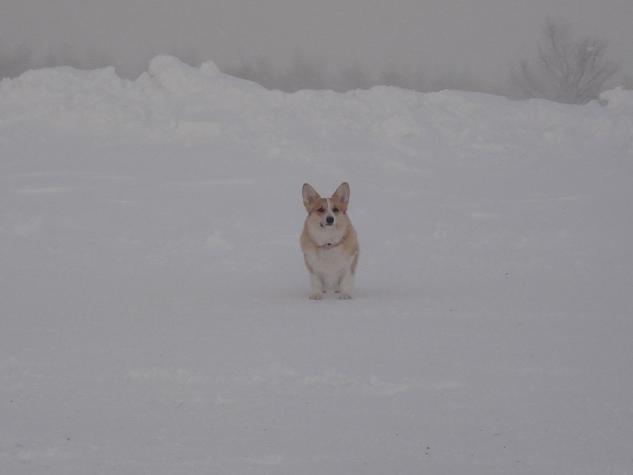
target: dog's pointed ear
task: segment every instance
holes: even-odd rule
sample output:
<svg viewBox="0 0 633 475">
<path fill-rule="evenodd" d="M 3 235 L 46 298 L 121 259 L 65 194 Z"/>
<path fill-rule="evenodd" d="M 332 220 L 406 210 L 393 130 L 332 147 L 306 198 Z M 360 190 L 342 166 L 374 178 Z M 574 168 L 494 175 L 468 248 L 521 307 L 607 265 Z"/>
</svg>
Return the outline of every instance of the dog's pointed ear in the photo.
<svg viewBox="0 0 633 475">
<path fill-rule="evenodd" d="M 333 200 L 340 203 L 345 205 L 346 208 L 348 204 L 350 196 L 350 187 L 348 183 L 344 182 L 338 187 L 332 197 Z"/>
<path fill-rule="evenodd" d="M 303 202 L 306 210 L 310 211 L 310 209 L 315 200 L 322 198 L 317 191 L 308 183 L 304 183 L 302 190 Z"/>
</svg>

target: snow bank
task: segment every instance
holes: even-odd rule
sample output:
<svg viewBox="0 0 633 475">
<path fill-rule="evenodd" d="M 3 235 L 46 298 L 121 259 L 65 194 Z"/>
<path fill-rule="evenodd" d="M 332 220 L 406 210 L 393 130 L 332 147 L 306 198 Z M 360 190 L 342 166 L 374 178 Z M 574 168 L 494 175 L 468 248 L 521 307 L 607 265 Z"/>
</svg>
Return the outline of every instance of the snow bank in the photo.
<svg viewBox="0 0 633 475">
<path fill-rule="evenodd" d="M 615 89 L 611 90 L 601 93 L 600 97 L 601 101 L 605 102 L 607 107 L 614 110 L 621 109 L 633 109 L 633 91 L 620 88 Z"/>
<path fill-rule="evenodd" d="M 510 142 L 527 132 L 541 133 L 553 141 L 556 134 L 570 132 L 564 125 L 574 117 L 574 108 L 538 100 L 516 103 L 501 97 L 453 91 L 425 94 L 388 87 L 378 87 L 365 91 L 355 91 L 339 94 L 328 91 L 302 91 L 292 94 L 267 90 L 254 83 L 223 74 L 212 62 L 204 63 L 199 68 L 191 67 L 170 56 L 159 56 L 151 60 L 148 71 L 132 82 L 118 77 L 113 68 L 83 72 L 68 67 L 30 71 L 15 79 L 5 79 L 0 85 L 0 127 L 24 124 L 51 125 L 55 127 L 112 134 L 125 130 L 143 131 L 163 140 L 214 140 L 220 135 L 231 135 L 238 140 L 245 135 L 281 134 L 292 141 L 307 128 L 324 140 L 343 134 L 369 134 L 404 146 L 416 147 L 422 142 L 441 140 L 446 143 L 473 141 L 483 144 L 493 138 L 495 143 Z M 596 102 L 583 106 L 587 119 L 574 132 L 578 138 L 599 134 L 614 137 L 631 134 L 630 123 L 622 130 L 619 114 L 609 114 L 631 103 L 632 93 L 616 89 L 602 94 L 608 106 L 602 109 Z"/>
</svg>

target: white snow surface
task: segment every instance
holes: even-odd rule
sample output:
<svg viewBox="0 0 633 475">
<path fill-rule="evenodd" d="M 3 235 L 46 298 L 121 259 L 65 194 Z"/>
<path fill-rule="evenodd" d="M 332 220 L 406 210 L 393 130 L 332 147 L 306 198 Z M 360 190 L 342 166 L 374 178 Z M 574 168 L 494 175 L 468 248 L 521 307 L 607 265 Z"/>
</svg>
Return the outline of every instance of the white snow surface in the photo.
<svg viewBox="0 0 633 475">
<path fill-rule="evenodd" d="M 85 71 L 63 68 L 33 71 L 0 84 L 0 474 L 57 474 L 543 474 L 632 475 L 633 459 L 633 92 L 620 90 L 605 92 L 602 102 L 573 107 L 539 100 L 515 102 L 497 96 L 449 91 L 425 94 L 385 87 L 345 93 L 305 91 L 287 95 L 224 75 L 211 62 L 196 69 L 162 55 L 134 82 L 119 78 L 112 69 Z M 350 215 L 359 235 L 361 252 L 354 300 L 308 301 L 309 281 L 297 241 L 305 216 L 299 191 L 306 180 L 327 194 L 343 181 L 351 182 Z"/>
</svg>

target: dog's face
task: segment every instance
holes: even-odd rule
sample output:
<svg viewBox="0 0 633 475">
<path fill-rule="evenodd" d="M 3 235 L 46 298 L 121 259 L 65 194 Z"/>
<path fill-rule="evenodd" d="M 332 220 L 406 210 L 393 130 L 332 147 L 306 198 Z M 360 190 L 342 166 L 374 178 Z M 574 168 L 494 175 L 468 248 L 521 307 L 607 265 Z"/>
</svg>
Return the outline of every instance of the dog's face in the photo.
<svg viewBox="0 0 633 475">
<path fill-rule="evenodd" d="M 350 223 L 350 221 L 346 213 L 349 203 L 350 189 L 347 182 L 341 184 L 330 198 L 322 198 L 310 184 L 304 184 L 302 191 L 304 205 L 308 213 L 306 221 L 306 225 L 311 233 L 315 236 L 320 235 L 325 236 L 329 235 L 334 236 L 345 232 Z"/>
</svg>

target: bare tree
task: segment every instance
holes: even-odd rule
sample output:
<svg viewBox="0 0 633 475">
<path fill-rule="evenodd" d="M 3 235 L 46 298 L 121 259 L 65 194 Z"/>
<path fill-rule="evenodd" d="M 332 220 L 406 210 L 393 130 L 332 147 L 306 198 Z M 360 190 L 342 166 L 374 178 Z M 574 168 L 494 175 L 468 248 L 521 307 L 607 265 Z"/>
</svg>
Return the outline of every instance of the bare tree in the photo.
<svg viewBox="0 0 633 475">
<path fill-rule="evenodd" d="M 512 70 L 511 82 L 518 87 L 523 96 L 543 98 L 564 103 L 583 104 L 597 98 L 604 85 L 619 69 L 618 64 L 605 58 L 606 42 L 593 38 L 575 39 L 572 35 L 568 24 L 554 20 L 548 20 L 543 30 L 544 38 L 538 49 L 538 58 L 534 61 L 521 60 L 518 70 Z"/>
</svg>

